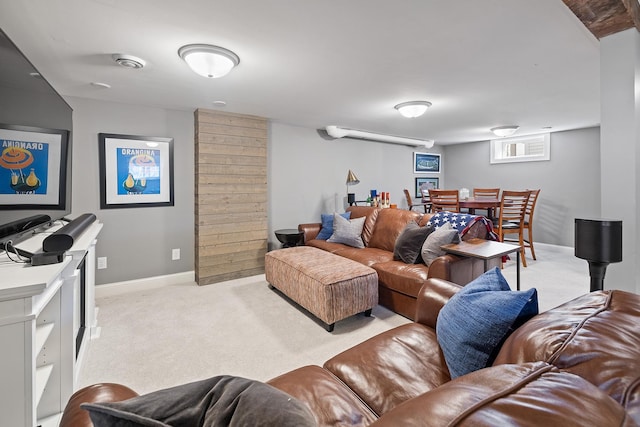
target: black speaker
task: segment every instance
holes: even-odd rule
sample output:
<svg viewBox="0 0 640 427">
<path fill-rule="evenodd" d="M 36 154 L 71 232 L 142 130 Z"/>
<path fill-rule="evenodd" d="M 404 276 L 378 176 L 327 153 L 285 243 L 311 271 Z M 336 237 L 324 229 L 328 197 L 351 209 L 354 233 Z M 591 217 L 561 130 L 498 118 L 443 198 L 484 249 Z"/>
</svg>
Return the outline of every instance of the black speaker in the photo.
<svg viewBox="0 0 640 427">
<path fill-rule="evenodd" d="M 575 218 L 575 244 L 574 251 L 576 257 L 589 261 L 589 270 L 591 278 L 591 291 L 602 290 L 606 268 L 608 264 L 622 261 L 622 220 L 594 219 L 583 219 Z"/>
<path fill-rule="evenodd" d="M 64 226 L 43 240 L 43 252 L 63 252 L 71 248 L 74 242 L 84 231 L 88 227 L 96 220 L 96 216 L 93 214 L 86 213 L 81 215 Z"/>
<path fill-rule="evenodd" d="M 347 194 L 348 198 L 347 202 L 350 204 L 356 203 L 355 202 L 355 193 L 349 193 Z"/>
</svg>

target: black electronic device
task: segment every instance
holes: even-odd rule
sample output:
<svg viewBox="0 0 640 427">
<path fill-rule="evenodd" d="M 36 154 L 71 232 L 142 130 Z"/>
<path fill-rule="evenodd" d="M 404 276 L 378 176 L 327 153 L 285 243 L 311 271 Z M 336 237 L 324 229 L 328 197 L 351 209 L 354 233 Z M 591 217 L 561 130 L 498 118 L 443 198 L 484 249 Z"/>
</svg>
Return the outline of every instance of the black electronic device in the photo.
<svg viewBox="0 0 640 427">
<path fill-rule="evenodd" d="M 42 248 L 44 252 L 63 252 L 69 249 L 73 244 L 75 239 L 81 235 L 87 227 L 89 227 L 96 219 L 96 215 L 89 213 L 84 213 L 44 239 Z"/>
<path fill-rule="evenodd" d="M 609 263 L 616 263 L 622 261 L 622 253 L 623 249 L 622 240 L 622 220 L 596 219 L 587 219 L 575 218 L 575 238 L 574 253 L 576 257 L 587 260 L 589 265 L 590 281 L 590 292 L 603 290 L 606 270 Z"/>
</svg>

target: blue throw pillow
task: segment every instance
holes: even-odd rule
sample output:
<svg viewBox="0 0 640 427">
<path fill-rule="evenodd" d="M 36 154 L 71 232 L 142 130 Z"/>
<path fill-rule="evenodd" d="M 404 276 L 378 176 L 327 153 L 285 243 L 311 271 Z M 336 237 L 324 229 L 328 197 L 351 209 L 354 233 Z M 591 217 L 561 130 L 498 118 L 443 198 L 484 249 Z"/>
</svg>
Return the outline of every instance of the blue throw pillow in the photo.
<svg viewBox="0 0 640 427">
<path fill-rule="evenodd" d="M 438 315 L 436 326 L 436 334 L 452 379 L 491 365 L 505 340 L 512 331 L 538 313 L 538 305 L 537 292 L 535 288 L 524 291 L 511 291 L 509 285 L 497 266 L 477 278 L 465 286 L 447 302 Z"/>
<path fill-rule="evenodd" d="M 334 214 L 321 214 L 321 220 L 322 224 L 321 229 L 315 239 L 322 240 L 327 240 L 333 234 L 333 230 Z M 339 214 L 346 219 L 350 219 L 351 212 L 347 212 Z"/>
</svg>

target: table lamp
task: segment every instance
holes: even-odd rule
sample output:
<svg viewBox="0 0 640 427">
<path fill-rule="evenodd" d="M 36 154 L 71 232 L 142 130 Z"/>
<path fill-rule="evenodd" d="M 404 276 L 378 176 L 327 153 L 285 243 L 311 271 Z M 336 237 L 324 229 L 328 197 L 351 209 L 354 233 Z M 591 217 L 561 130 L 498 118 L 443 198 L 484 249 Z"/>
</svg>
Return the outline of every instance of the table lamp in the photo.
<svg viewBox="0 0 640 427">
<path fill-rule="evenodd" d="M 359 180 L 351 170 L 349 170 L 348 173 L 346 181 L 347 191 L 347 200 L 350 205 L 354 203 L 355 203 L 355 193 L 349 193 L 349 186 L 355 185 L 361 182 Z"/>
<path fill-rule="evenodd" d="M 589 264 L 590 284 L 590 292 L 602 290 L 605 275 L 608 264 L 622 261 L 622 220 L 594 219 L 585 219 L 575 218 L 575 256 L 579 258 L 587 260 Z"/>
</svg>

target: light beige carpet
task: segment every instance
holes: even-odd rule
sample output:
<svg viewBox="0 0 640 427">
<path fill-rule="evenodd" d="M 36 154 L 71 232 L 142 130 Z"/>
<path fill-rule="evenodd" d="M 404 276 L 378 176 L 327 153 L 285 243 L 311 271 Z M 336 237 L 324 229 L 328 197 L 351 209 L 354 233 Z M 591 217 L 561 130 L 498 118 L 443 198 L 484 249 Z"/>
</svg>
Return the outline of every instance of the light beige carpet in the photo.
<svg viewBox="0 0 640 427">
<path fill-rule="evenodd" d="M 142 393 L 222 374 L 236 375 L 264 381 L 295 368 L 310 364 L 321 364 L 330 357 L 376 334 L 407 322 L 408 320 L 380 306 L 374 308 L 372 317 L 356 316 L 337 322 L 333 333 L 329 333 L 310 315 L 277 292 L 269 289 L 263 275 L 201 287 L 193 283 L 166 285 L 155 289 L 134 291 L 112 296 L 98 297 L 100 336 L 90 341 L 78 380 L 78 387 L 99 382 L 115 382 L 124 384 Z M 536 245 L 538 260 L 533 262 L 528 255 L 529 266 L 521 269 L 521 288 L 537 287 L 539 295 L 540 310 L 546 310 L 589 291 L 589 280 L 587 263 L 574 257 L 572 248 Z M 509 261 L 502 272 L 515 289 L 515 261 Z"/>
</svg>

